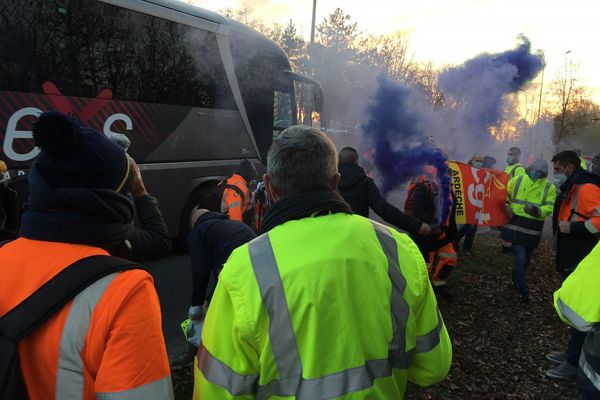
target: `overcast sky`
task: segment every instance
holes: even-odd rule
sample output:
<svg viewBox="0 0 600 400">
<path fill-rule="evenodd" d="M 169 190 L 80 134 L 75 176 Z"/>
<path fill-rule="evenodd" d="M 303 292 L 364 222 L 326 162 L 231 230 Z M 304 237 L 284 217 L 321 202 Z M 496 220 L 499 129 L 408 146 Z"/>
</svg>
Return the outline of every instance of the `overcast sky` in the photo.
<svg viewBox="0 0 600 400">
<path fill-rule="evenodd" d="M 596 100 L 600 102 L 600 1 L 596 0 L 415 0 L 408 1 L 376 0 L 362 1 L 354 0 L 317 0 L 317 22 L 321 21 L 337 7 L 341 7 L 358 22 L 360 31 L 381 33 L 403 30 L 410 34 L 411 49 L 418 60 L 432 61 L 438 65 L 449 64 L 458 64 L 482 52 L 496 52 L 514 48 L 518 34 L 523 33 L 530 39 L 533 48 L 544 50 L 547 62 L 546 81 L 554 76 L 559 68 L 569 61 L 579 63 L 582 78 L 592 90 Z M 291 17 L 308 38 L 313 0 L 195 0 L 198 6 L 217 11 L 226 7 L 248 7 L 260 18 L 285 23 Z"/>
</svg>

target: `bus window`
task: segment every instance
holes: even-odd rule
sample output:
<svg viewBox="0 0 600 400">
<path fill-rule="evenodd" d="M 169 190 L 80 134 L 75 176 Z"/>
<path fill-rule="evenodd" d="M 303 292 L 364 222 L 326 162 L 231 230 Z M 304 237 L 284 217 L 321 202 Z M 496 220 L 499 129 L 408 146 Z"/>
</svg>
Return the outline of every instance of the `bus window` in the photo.
<svg viewBox="0 0 600 400">
<path fill-rule="evenodd" d="M 215 34 L 94 0 L 71 1 L 63 0 L 52 1 L 36 0 L 25 3 L 19 0 L 5 0 L 0 7 L 0 31 L 3 37 L 0 47 L 0 55 L 3 61 L 0 67 L 0 90 L 42 93 L 44 82 L 52 82 L 61 95 L 94 98 L 104 89 L 110 89 L 114 100 L 120 100 L 236 110 L 235 102 L 228 84 L 217 46 Z"/>
<path fill-rule="evenodd" d="M 33 110 L 56 110 L 72 114 L 87 125 L 105 133 L 112 132 L 127 134 L 133 142 L 129 153 L 139 162 L 166 162 L 237 158 L 256 154 L 250 138 L 246 133 L 225 72 L 215 33 L 95 0 L 29 0 L 1 0 L 0 5 L 0 89 L 2 111 L 10 116 L 25 106 L 14 102 L 19 100 Z M 31 139 L 13 135 L 6 146 L 0 146 L 0 157 L 18 162 L 17 168 L 26 167 L 36 154 Z M 33 111 L 24 116 L 16 115 L 19 130 L 28 131 L 34 119 Z M 14 93 L 24 93 L 12 101 Z"/>
<path fill-rule="evenodd" d="M 274 92 L 273 128 L 273 136 L 275 137 L 286 128 L 292 125 L 293 116 L 292 101 L 292 93 L 276 90 Z"/>
</svg>

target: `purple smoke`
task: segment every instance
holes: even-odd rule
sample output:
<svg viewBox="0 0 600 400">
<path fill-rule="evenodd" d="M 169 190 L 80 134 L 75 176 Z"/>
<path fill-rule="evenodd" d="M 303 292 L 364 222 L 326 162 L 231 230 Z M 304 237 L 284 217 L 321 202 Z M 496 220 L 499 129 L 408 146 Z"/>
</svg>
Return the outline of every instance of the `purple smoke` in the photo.
<svg viewBox="0 0 600 400">
<path fill-rule="evenodd" d="M 445 221 L 450 209 L 450 180 L 446 163 L 449 154 L 455 159 L 469 159 L 473 153 L 494 154 L 498 145 L 489 132 L 489 127 L 501 121 L 504 96 L 521 89 L 540 72 L 544 64 L 542 57 L 531 53 L 531 45 L 527 38 L 521 36 L 519 44 L 515 49 L 496 54 L 482 54 L 457 67 L 446 70 L 439 77 L 439 87 L 444 97 L 444 106 L 435 108 L 419 89 L 399 84 L 383 76 L 378 79 L 379 86 L 372 103 L 368 108 L 369 120 L 363 127 L 365 138 L 375 149 L 375 163 L 382 178 L 382 188 L 385 193 L 423 174 L 423 167 L 428 164 L 437 167 L 437 181 L 440 191 L 438 213 L 439 221 Z M 438 143 L 443 143 L 444 152 L 427 140 L 427 135 L 433 135 Z"/>
<path fill-rule="evenodd" d="M 439 86 L 444 95 L 446 106 L 446 112 L 441 113 L 440 117 L 445 121 L 452 121 L 450 132 L 465 132 L 467 137 L 460 138 L 467 142 L 475 143 L 479 148 L 474 150 L 479 151 L 484 150 L 490 144 L 489 126 L 501 121 L 503 100 L 505 95 L 519 91 L 539 73 L 545 64 L 541 55 L 532 54 L 530 41 L 525 36 L 519 36 L 520 43 L 515 49 L 496 54 L 482 54 L 468 61 L 461 65 L 447 70 L 439 76 Z M 449 138 L 453 140 L 459 138 Z"/>
<path fill-rule="evenodd" d="M 375 151 L 375 163 L 382 177 L 382 189 L 385 194 L 398 186 L 424 174 L 423 166 L 432 164 L 437 170 L 437 182 L 440 192 L 438 199 L 438 221 L 446 221 L 451 208 L 450 195 L 450 179 L 446 162 L 447 158 L 440 149 L 434 148 L 428 141 L 419 124 L 419 115 L 411 107 L 411 99 L 414 95 L 413 90 L 383 77 L 379 77 L 379 86 L 373 102 L 369 107 L 369 120 L 363 127 L 364 136 L 373 144 Z"/>
</svg>

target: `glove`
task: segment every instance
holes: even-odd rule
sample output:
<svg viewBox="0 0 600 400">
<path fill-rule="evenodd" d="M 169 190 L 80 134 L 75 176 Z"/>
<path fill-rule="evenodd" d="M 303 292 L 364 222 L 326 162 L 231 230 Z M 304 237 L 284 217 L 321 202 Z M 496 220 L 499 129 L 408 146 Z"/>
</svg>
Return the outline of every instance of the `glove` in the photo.
<svg viewBox="0 0 600 400">
<path fill-rule="evenodd" d="M 506 214 L 509 220 L 511 220 L 513 218 L 513 214 L 511 209 L 509 205 L 506 205 Z"/>
<path fill-rule="evenodd" d="M 188 342 L 194 346 L 199 347 L 203 325 L 204 323 L 204 319 L 196 320 L 187 319 L 181 323 L 181 327 Z"/>
<path fill-rule="evenodd" d="M 524 211 L 529 214 L 536 217 L 540 216 L 540 213 L 541 211 L 539 207 L 535 205 L 527 205 L 526 207 L 525 205 Z"/>
<path fill-rule="evenodd" d="M 559 231 L 564 234 L 567 234 L 571 233 L 571 223 L 568 221 L 559 221 L 558 226 Z"/>
</svg>

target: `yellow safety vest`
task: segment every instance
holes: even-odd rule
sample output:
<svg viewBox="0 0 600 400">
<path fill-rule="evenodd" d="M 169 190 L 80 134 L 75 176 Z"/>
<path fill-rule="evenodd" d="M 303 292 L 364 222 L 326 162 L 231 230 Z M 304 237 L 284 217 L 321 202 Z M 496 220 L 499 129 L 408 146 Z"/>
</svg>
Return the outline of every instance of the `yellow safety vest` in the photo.
<svg viewBox="0 0 600 400">
<path fill-rule="evenodd" d="M 534 181 L 527 175 L 520 175 L 513 178 L 508 182 L 507 189 L 507 203 L 510 207 L 513 213 L 513 217 L 504 228 L 513 235 L 511 240 L 515 243 L 520 243 L 530 246 L 538 246 L 546 217 L 552 214 L 554 204 L 556 197 L 556 188 L 543 177 Z M 524 208 L 528 205 L 532 205 L 540 208 L 540 214 L 536 216 L 526 213 Z"/>
<path fill-rule="evenodd" d="M 554 306 L 561 319 L 581 332 L 588 332 L 579 361 L 579 369 L 600 392 L 600 290 L 598 289 L 600 280 L 600 242 L 566 279 L 559 290 L 554 293 Z"/>
<path fill-rule="evenodd" d="M 505 168 L 504 172 L 508 174 L 510 179 L 516 176 L 526 175 L 526 173 L 524 168 L 521 163 L 516 163 L 518 164 L 509 165 Z"/>
<path fill-rule="evenodd" d="M 282 398 L 311 400 L 328 399 L 403 399 L 407 380 L 423 386 L 438 382 L 447 375 L 451 361 L 451 345 L 432 290 L 423 258 L 416 246 L 408 236 L 357 215 L 339 213 L 285 222 L 234 251 L 223 269 L 207 315 L 195 368 L 194 399 L 256 399 Z"/>
<path fill-rule="evenodd" d="M 510 180 L 507 186 L 507 200 L 514 215 L 518 215 L 526 218 L 543 220 L 548 216 L 552 214 L 554 205 L 556 198 L 556 190 L 555 186 L 548 182 L 547 178 L 541 178 L 534 181 L 527 175 L 521 175 L 515 177 Z M 534 216 L 523 211 L 527 205 L 533 205 L 539 207 L 541 212 L 539 216 Z"/>
</svg>

